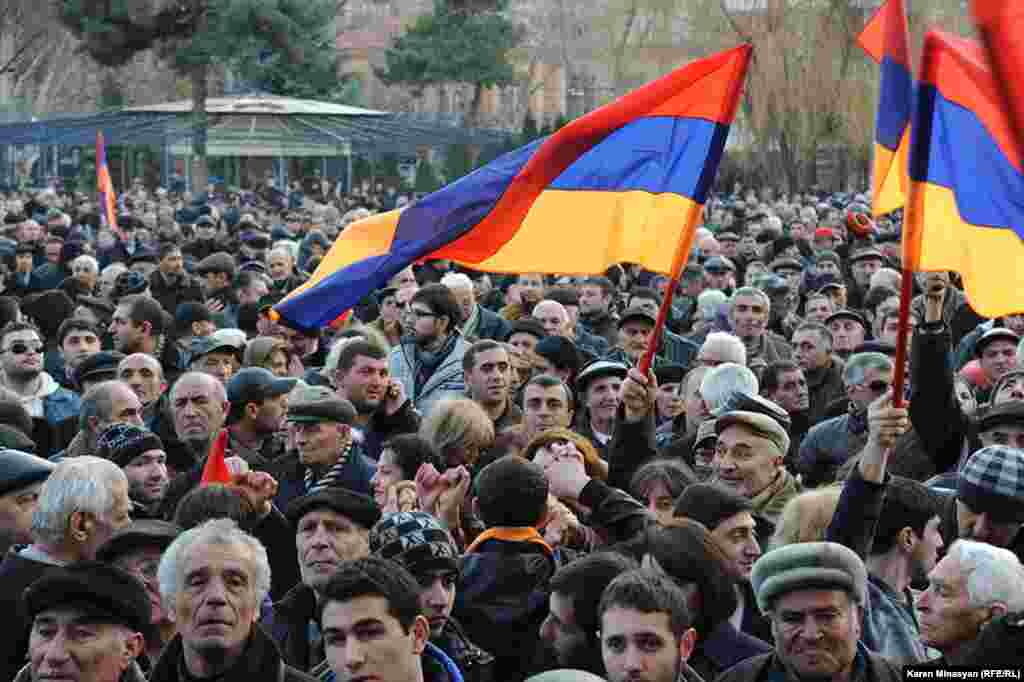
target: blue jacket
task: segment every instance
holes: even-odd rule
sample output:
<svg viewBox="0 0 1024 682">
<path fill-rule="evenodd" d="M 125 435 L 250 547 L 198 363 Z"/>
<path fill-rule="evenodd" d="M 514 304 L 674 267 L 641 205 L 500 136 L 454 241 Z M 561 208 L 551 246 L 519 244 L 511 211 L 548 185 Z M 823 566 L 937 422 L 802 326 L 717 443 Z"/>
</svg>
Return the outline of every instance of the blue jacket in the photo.
<svg viewBox="0 0 1024 682">
<path fill-rule="evenodd" d="M 266 470 L 278 481 L 279 489 L 273 504 L 283 511 L 291 501 L 306 494 L 305 477 L 306 467 L 300 463 L 297 453 L 290 453 L 270 463 Z M 370 481 L 376 473 L 376 463 L 364 455 L 361 445 L 354 443 L 344 470 L 344 476 L 341 482 L 342 487 L 372 497 L 373 493 Z"/>
<path fill-rule="evenodd" d="M 477 306 L 479 318 L 476 330 L 476 337 L 481 340 L 488 339 L 499 341 L 505 341 L 512 328 L 510 323 L 502 317 L 478 304 Z"/>
</svg>

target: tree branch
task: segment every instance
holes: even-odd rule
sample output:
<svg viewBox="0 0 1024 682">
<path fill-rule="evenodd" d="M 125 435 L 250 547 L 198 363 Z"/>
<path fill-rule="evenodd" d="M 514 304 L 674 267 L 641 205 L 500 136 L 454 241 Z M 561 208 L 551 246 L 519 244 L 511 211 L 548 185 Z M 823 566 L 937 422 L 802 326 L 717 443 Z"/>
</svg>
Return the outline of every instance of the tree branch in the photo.
<svg viewBox="0 0 1024 682">
<path fill-rule="evenodd" d="M 14 55 L 0 68 L 0 75 L 11 73 L 15 73 L 18 69 L 15 67 L 31 46 L 38 41 L 46 32 L 44 29 L 40 29 L 32 36 L 28 39 L 16 50 Z"/>
</svg>

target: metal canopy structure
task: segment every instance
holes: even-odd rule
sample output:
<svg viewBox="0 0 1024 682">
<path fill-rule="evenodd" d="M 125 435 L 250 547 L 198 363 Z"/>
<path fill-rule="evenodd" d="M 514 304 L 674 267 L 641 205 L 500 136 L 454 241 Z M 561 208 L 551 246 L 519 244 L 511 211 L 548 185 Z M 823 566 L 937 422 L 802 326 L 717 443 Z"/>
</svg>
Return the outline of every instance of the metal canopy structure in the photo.
<svg viewBox="0 0 1024 682">
<path fill-rule="evenodd" d="M 208 99 L 206 132 L 208 156 L 338 156 L 341 149 L 354 154 L 411 153 L 422 147 L 441 148 L 456 144 L 487 146 L 505 142 L 507 131 L 467 128 L 443 124 L 410 114 L 399 114 L 365 109 L 332 103 L 258 94 Z M 102 130 L 108 145 L 158 145 L 171 148 L 173 154 L 185 154 L 200 130 L 192 113 L 191 100 L 122 109 L 111 113 L 58 116 L 39 121 L 0 125 L 0 145 L 85 146 L 95 144 L 96 130 Z"/>
</svg>

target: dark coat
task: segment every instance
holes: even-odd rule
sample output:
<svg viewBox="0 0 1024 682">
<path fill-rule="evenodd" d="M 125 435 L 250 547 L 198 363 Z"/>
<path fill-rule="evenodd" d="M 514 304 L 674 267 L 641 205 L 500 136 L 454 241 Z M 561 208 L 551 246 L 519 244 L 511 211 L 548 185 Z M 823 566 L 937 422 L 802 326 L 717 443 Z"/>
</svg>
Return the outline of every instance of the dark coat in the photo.
<svg viewBox="0 0 1024 682">
<path fill-rule="evenodd" d="M 610 348 L 618 344 L 618 320 L 614 315 L 606 312 L 596 314 L 588 315 L 580 315 L 578 322 L 578 327 L 581 327 L 590 333 L 597 336 L 603 337 Z"/>
<path fill-rule="evenodd" d="M 772 648 L 769 644 L 748 634 L 739 631 L 727 620 L 721 623 L 708 634 L 700 636 L 696 648 L 687 663 L 705 680 L 711 680 L 724 671 L 741 662 L 753 657 L 771 652 Z"/>
<path fill-rule="evenodd" d="M 270 464 L 267 471 L 278 481 L 279 487 L 274 503 L 280 509 L 285 509 L 292 500 L 306 494 L 305 479 L 306 466 L 302 465 L 296 453 L 290 453 Z M 376 463 L 364 455 L 358 444 L 354 444 L 345 467 L 341 486 L 357 492 L 372 497 L 373 493 L 370 482 L 376 471 Z"/>
<path fill-rule="evenodd" d="M 21 596 L 24 590 L 53 566 L 49 564 L 25 558 L 16 553 L 19 548 L 11 548 L 0 565 L 0 610 L 5 616 L 4 636 L 0 637 L 0 680 L 13 680 L 25 663 L 28 647 L 30 623 L 24 611 Z"/>
<path fill-rule="evenodd" d="M 542 548 L 533 543 L 490 539 L 480 544 L 477 549 L 463 557 L 454 611 L 454 615 L 476 639 L 477 643 L 496 657 L 496 667 L 500 681 L 520 681 L 531 675 L 540 650 L 539 630 L 548 613 L 549 581 L 557 567 L 555 559 Z"/>
<path fill-rule="evenodd" d="M 394 436 L 407 433 L 415 433 L 419 430 L 420 422 L 420 413 L 414 408 L 412 400 L 408 400 L 391 416 L 384 414 L 383 409 L 377 411 L 371 418 L 367 427 L 359 429 L 362 435 L 362 450 L 366 456 L 375 461 L 379 459 L 385 441 Z"/>
<path fill-rule="evenodd" d="M 799 682 L 799 678 L 789 672 L 774 652 L 753 657 L 738 664 L 716 678 L 716 682 Z M 858 645 L 860 659 L 862 666 L 858 668 L 850 678 L 850 682 L 900 682 L 902 678 L 901 667 L 878 655 L 867 650 L 862 645 Z"/>
<path fill-rule="evenodd" d="M 846 396 L 845 383 L 843 379 L 843 364 L 837 357 L 832 357 L 830 367 L 806 373 L 809 392 L 809 402 L 808 419 L 812 426 L 824 420 L 830 406 L 833 402 Z"/>
<path fill-rule="evenodd" d="M 195 277 L 185 274 L 174 282 L 168 282 L 162 272 L 155 270 L 150 276 L 149 280 L 151 296 L 160 303 L 163 308 L 173 317 L 179 305 L 185 302 L 200 302 L 204 301 L 201 285 Z"/>
<path fill-rule="evenodd" d="M 286 664 L 273 640 L 257 626 L 254 626 L 252 635 L 245 651 L 233 668 L 216 678 L 219 682 L 313 682 L 314 678 Z M 149 682 L 188 682 L 184 675 L 183 646 L 180 634 L 176 635 L 167 645 L 150 674 Z"/>
<path fill-rule="evenodd" d="M 492 682 L 497 679 L 496 660 L 494 656 L 482 649 L 470 640 L 464 629 L 455 618 L 449 618 L 441 635 L 431 642 L 451 658 L 461 672 L 465 682 Z"/>
<path fill-rule="evenodd" d="M 313 589 L 303 584 L 298 584 L 285 594 L 283 598 L 273 605 L 274 613 L 272 635 L 286 663 L 300 670 L 310 671 L 325 659 L 322 642 L 313 647 L 309 635 L 309 623 L 316 618 L 316 596 Z"/>
<path fill-rule="evenodd" d="M 476 329 L 476 337 L 481 340 L 488 339 L 499 341 L 505 341 L 511 330 L 511 325 L 508 321 L 491 311 L 478 304 L 477 309 L 479 318 Z"/>
</svg>

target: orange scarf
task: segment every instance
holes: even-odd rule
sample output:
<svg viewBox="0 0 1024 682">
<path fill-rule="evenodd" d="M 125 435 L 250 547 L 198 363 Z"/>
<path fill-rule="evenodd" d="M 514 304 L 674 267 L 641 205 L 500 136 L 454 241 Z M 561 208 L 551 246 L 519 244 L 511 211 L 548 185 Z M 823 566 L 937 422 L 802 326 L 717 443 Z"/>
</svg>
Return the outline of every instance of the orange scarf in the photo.
<svg viewBox="0 0 1024 682">
<path fill-rule="evenodd" d="M 483 542 L 493 539 L 511 542 L 524 542 L 536 544 L 543 548 L 549 557 L 554 557 L 554 551 L 544 540 L 535 527 L 495 527 L 488 529 L 479 535 L 467 549 L 465 554 L 474 553 Z"/>
</svg>

